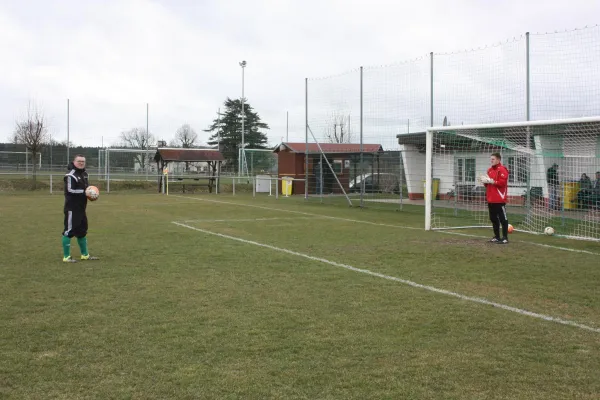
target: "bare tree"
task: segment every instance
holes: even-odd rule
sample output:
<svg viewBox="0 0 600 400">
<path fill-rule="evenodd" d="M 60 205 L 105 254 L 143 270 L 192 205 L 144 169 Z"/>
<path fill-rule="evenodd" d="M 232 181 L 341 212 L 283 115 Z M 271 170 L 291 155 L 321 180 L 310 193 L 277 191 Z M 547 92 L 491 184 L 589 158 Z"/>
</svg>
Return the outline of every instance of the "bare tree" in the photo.
<svg viewBox="0 0 600 400">
<path fill-rule="evenodd" d="M 348 115 L 333 114 L 327 127 L 325 134 L 327 141 L 331 143 L 352 143 L 353 136 L 350 130 L 350 116 Z"/>
<path fill-rule="evenodd" d="M 144 128 L 133 128 L 128 131 L 122 132 L 120 136 L 120 145 L 125 148 L 138 149 L 146 151 L 155 146 L 156 144 L 156 138 Z M 151 157 L 148 154 L 140 152 L 140 154 L 136 154 L 133 156 L 134 160 L 142 169 L 146 169 Z"/>
<path fill-rule="evenodd" d="M 177 129 L 174 140 L 170 143 L 175 147 L 190 148 L 197 146 L 198 136 L 197 134 L 189 124 L 185 124 Z M 190 162 L 185 162 L 185 170 L 189 172 L 190 166 Z"/>
<path fill-rule="evenodd" d="M 184 148 L 191 148 L 197 145 L 198 137 L 197 133 L 193 129 L 189 124 L 183 124 L 177 131 L 175 137 L 175 141 Z"/>
<path fill-rule="evenodd" d="M 151 146 L 155 146 L 155 139 L 153 135 L 146 132 L 146 128 L 133 128 L 128 131 L 122 132 L 120 136 L 121 145 L 126 148 L 147 149 Z"/>
<path fill-rule="evenodd" d="M 16 122 L 16 126 L 14 134 L 15 143 L 23 144 L 28 152 L 32 153 L 33 175 L 33 189 L 36 189 L 37 168 L 36 161 L 44 146 L 49 142 L 49 138 L 47 124 L 45 117 L 36 107 L 29 103 L 27 109 L 26 115 Z"/>
</svg>

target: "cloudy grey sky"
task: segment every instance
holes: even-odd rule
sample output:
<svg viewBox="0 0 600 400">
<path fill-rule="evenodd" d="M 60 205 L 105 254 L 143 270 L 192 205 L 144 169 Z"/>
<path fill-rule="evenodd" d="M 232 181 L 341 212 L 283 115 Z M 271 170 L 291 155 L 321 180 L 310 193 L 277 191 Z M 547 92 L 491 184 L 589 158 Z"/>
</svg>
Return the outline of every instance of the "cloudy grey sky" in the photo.
<svg viewBox="0 0 600 400">
<path fill-rule="evenodd" d="M 0 0 L 0 141 L 9 140 L 16 120 L 26 107 L 28 100 L 34 100 L 49 118 L 52 136 L 60 140 L 66 140 L 67 97 L 70 101 L 70 139 L 77 145 L 115 144 L 121 131 L 146 124 L 146 103 L 149 103 L 149 130 L 158 137 L 170 140 L 179 126 L 187 122 L 199 133 L 204 143 L 209 135 L 201 131 L 208 126 L 226 97 L 239 97 L 241 93 L 241 60 L 247 60 L 245 91 L 248 101 L 271 127 L 268 133 L 271 144 L 278 142 L 286 133 L 286 111 L 290 116 L 290 140 L 304 140 L 304 79 L 338 74 L 359 67 L 394 63 L 423 56 L 432 51 L 438 53 L 459 51 L 506 41 L 527 32 L 550 32 L 597 24 L 600 13 L 600 2 L 585 0 L 556 1 L 432 0 L 409 1 L 307 0 L 204 1 L 180 0 L 64 0 L 60 1 Z"/>
</svg>

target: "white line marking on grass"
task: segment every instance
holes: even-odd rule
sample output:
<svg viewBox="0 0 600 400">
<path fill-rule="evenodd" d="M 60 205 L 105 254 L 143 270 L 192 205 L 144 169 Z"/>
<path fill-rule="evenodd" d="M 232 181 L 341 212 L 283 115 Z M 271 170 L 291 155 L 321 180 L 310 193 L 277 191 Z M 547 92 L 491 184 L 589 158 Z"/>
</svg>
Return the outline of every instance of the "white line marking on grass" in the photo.
<svg viewBox="0 0 600 400">
<path fill-rule="evenodd" d="M 174 195 L 173 197 L 178 197 L 188 199 L 193 199 L 199 201 L 212 202 L 216 203 L 263 209 L 271 211 L 279 211 L 314 216 L 322 218 L 338 220 L 349 222 L 359 223 L 376 226 L 423 231 L 425 229 L 408 226 L 379 223 L 368 221 L 351 219 L 304 212 L 299 211 L 268 207 L 248 204 L 206 199 L 194 198 Z M 526 241 L 514 241 L 517 243 L 522 243 L 556 250 L 593 255 L 600 255 L 600 253 L 586 250 L 576 249 L 545 244 Z M 436 230 L 435 232 L 439 233 L 487 239 L 487 236 L 473 235 L 455 232 Z"/>
<path fill-rule="evenodd" d="M 196 231 L 211 235 L 277 251 L 319 262 L 384 279 L 401 283 L 413 287 L 453 297 L 472 302 L 490 306 L 523 315 L 547 321 L 578 328 L 596 333 L 600 333 L 600 329 L 575 322 L 566 320 L 559 318 L 533 312 L 480 298 L 465 295 L 431 286 L 421 284 L 408 280 L 383 274 L 369 270 L 354 267 L 350 265 L 328 260 L 320 257 L 316 257 L 286 249 L 245 239 L 198 228 L 181 223 L 173 221 L 173 224 Z"/>
<path fill-rule="evenodd" d="M 368 221 L 351 219 L 347 218 L 331 216 L 320 214 L 291 210 L 261 206 L 248 204 L 214 200 L 195 198 L 192 199 L 199 201 L 209 202 L 247 207 L 262 209 L 270 211 L 279 211 L 287 213 L 291 213 L 316 217 L 327 219 L 339 220 L 349 222 L 359 223 L 377 226 L 381 226 L 395 228 L 399 228 L 413 230 L 423 230 L 422 228 L 418 228 L 409 226 L 395 225 L 379 223 Z M 177 197 L 189 199 L 189 197 L 179 196 L 172 196 Z"/>
<path fill-rule="evenodd" d="M 568 248 L 564 247 L 550 245 L 539 243 L 523 241 L 514 241 L 520 243 L 524 243 L 542 247 L 571 252 L 587 254 L 594 255 L 600 255 L 600 253 L 598 253 L 586 250 Z M 440 233 L 461 236 L 479 238 L 487 239 L 490 237 L 485 236 L 455 232 L 445 231 L 436 231 Z"/>
</svg>

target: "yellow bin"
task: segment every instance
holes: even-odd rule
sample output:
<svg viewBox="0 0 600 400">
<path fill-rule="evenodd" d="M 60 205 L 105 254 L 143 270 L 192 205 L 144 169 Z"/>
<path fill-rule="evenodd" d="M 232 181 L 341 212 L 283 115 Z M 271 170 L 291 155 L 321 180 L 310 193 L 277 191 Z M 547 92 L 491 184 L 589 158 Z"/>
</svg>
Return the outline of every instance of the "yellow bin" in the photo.
<svg viewBox="0 0 600 400">
<path fill-rule="evenodd" d="M 579 192 L 580 186 L 579 182 L 563 182 L 563 209 L 577 209 L 577 193 Z"/>
<path fill-rule="evenodd" d="M 286 196 L 290 196 L 292 193 L 292 186 L 293 180 L 292 182 L 293 177 L 289 177 L 285 176 L 287 177 L 282 177 L 282 194 Z"/>
<path fill-rule="evenodd" d="M 432 198 L 433 200 L 437 200 L 438 192 L 439 191 L 440 179 L 438 178 L 433 178 L 432 181 Z M 423 182 L 424 192 L 425 193 L 426 186 L 426 182 L 424 179 Z"/>
</svg>

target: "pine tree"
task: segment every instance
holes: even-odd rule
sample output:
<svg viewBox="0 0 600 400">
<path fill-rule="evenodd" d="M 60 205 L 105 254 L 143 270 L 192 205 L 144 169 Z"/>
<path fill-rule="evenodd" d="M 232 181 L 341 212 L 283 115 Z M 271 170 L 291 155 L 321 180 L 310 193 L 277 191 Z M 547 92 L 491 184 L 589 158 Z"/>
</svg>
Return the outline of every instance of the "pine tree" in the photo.
<svg viewBox="0 0 600 400">
<path fill-rule="evenodd" d="M 240 98 L 233 100 L 228 97 L 224 103 L 225 108 L 213 122 L 209 128 L 203 131 L 213 133 L 209 139 L 208 144 L 213 146 L 218 144 L 219 148 L 227 163 L 237 167 L 238 163 L 238 153 L 242 143 L 241 126 L 241 112 L 242 106 Z M 267 148 L 267 135 L 260 130 L 270 128 L 266 123 L 262 122 L 260 117 L 246 101 L 244 101 L 244 109 L 245 119 L 244 126 L 245 134 L 244 141 L 246 149 L 263 149 Z"/>
</svg>

